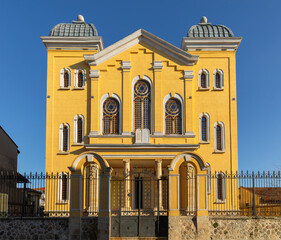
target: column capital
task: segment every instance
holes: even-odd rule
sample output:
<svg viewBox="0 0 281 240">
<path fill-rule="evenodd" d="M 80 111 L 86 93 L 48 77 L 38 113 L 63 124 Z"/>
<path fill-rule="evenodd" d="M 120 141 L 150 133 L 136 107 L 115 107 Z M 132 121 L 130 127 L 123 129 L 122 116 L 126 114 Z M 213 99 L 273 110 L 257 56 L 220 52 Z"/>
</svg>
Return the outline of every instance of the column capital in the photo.
<svg viewBox="0 0 281 240">
<path fill-rule="evenodd" d="M 123 162 L 128 163 L 130 163 L 130 159 L 123 159 Z"/>
<path fill-rule="evenodd" d="M 161 71 L 163 67 L 162 61 L 154 61 L 153 64 L 153 69 L 156 70 Z"/>
<path fill-rule="evenodd" d="M 161 164 L 162 163 L 162 159 L 157 159 L 154 161 L 158 164 Z"/>
<path fill-rule="evenodd" d="M 122 68 L 124 72 L 129 72 L 132 66 L 131 65 L 131 61 L 122 61 L 121 65 L 121 69 Z"/>
<path fill-rule="evenodd" d="M 100 78 L 100 71 L 98 70 L 90 70 L 90 72 L 89 77 L 92 78 Z"/>
<path fill-rule="evenodd" d="M 193 71 L 191 70 L 185 70 L 184 69 L 183 74 L 184 79 L 193 79 L 194 75 L 193 76 Z"/>
</svg>

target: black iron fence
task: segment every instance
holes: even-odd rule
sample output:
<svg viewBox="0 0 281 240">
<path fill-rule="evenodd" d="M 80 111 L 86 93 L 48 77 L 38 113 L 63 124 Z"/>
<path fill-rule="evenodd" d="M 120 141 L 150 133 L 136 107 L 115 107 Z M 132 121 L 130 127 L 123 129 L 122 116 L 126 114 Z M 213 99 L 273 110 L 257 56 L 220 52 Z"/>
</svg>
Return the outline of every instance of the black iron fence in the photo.
<svg viewBox="0 0 281 240">
<path fill-rule="evenodd" d="M 281 172 L 242 172 L 239 173 L 219 172 L 211 173 L 205 176 L 198 176 L 194 174 L 179 175 L 179 207 L 182 215 L 195 215 L 198 205 L 198 198 L 206 198 L 207 202 L 207 208 L 210 215 L 267 216 L 281 216 Z M 50 216 L 54 217 L 69 216 L 70 205 L 71 177 L 70 173 L 47 173 L 35 174 L 31 173 L 22 175 L 18 173 L 6 172 L 0 172 L 0 217 L 21 217 Z M 111 211 L 114 216 L 144 216 L 148 215 L 159 216 L 167 216 L 169 207 L 168 199 L 174 197 L 169 192 L 169 182 L 167 176 L 160 179 L 139 175 L 134 175 L 127 178 L 112 177 L 110 182 L 111 186 Z M 100 193 L 98 176 L 92 168 L 83 176 L 81 176 L 81 204 L 84 216 L 98 216 Z M 200 189 L 197 185 L 199 177 L 206 177 L 206 185 L 205 190 Z"/>
</svg>

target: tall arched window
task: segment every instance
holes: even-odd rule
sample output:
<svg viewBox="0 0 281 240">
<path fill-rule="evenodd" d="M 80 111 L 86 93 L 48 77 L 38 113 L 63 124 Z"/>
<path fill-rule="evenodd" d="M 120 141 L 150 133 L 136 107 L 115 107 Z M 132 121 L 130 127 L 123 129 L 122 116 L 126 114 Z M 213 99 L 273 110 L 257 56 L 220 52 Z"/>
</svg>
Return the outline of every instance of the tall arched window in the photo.
<svg viewBox="0 0 281 240">
<path fill-rule="evenodd" d="M 80 114 L 81 115 L 77 114 L 74 118 L 74 143 L 83 143 L 84 141 L 84 116 Z"/>
<path fill-rule="evenodd" d="M 76 69 L 75 72 L 74 87 L 77 88 L 83 88 L 85 85 L 85 71 L 82 69 Z"/>
<path fill-rule="evenodd" d="M 225 201 L 225 177 L 224 173 L 221 172 L 216 174 L 216 189 L 217 187 L 216 195 L 217 201 L 222 202 L 220 201 Z"/>
<path fill-rule="evenodd" d="M 209 117 L 208 113 L 203 113 L 200 115 L 199 122 L 199 130 L 200 142 L 209 142 L 210 138 L 209 139 L 210 134 L 209 121 Z"/>
<path fill-rule="evenodd" d="M 69 89 L 70 85 L 70 70 L 68 69 L 63 68 L 62 70 L 61 68 L 60 77 L 60 88 L 64 88 Z"/>
<path fill-rule="evenodd" d="M 201 69 L 199 72 L 199 76 L 197 77 L 199 77 L 198 81 L 199 85 L 199 89 L 204 90 L 208 90 L 209 88 L 209 73 L 207 69 Z"/>
<path fill-rule="evenodd" d="M 225 149 L 225 144 L 224 140 L 225 142 L 224 133 L 224 124 L 221 122 L 216 122 L 215 125 L 215 150 L 218 151 L 224 151 Z"/>
<path fill-rule="evenodd" d="M 213 72 L 214 82 L 214 90 L 223 90 L 224 83 L 223 82 L 224 78 L 223 80 L 223 71 L 221 69 L 217 70 L 217 69 Z"/>
<path fill-rule="evenodd" d="M 59 174 L 58 179 L 59 177 L 58 186 L 58 193 L 59 191 L 58 198 L 59 202 L 63 202 L 68 200 L 68 194 L 69 178 L 68 173 L 65 173 L 63 172 Z"/>
<path fill-rule="evenodd" d="M 109 98 L 104 102 L 103 107 L 103 134 L 119 134 L 119 104 L 117 100 L 113 98 Z"/>
<path fill-rule="evenodd" d="M 140 80 L 135 84 L 134 89 L 134 110 L 135 122 L 134 127 L 135 125 L 135 130 L 138 129 L 149 129 L 151 132 L 151 91 L 150 86 L 148 82 L 143 80 Z"/>
<path fill-rule="evenodd" d="M 67 123 L 63 123 L 60 125 L 59 136 L 59 150 L 62 152 L 69 152 L 69 125 Z"/>
<path fill-rule="evenodd" d="M 174 98 L 168 100 L 165 106 L 165 116 L 166 134 L 182 134 L 182 124 L 181 109 L 181 105 L 180 101 Z"/>
</svg>

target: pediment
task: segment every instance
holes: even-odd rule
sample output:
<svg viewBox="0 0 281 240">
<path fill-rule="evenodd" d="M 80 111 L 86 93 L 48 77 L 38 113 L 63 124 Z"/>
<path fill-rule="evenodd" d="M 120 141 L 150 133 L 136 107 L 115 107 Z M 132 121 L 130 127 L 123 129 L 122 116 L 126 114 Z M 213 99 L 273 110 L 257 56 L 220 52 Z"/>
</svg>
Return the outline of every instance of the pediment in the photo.
<svg viewBox="0 0 281 240">
<path fill-rule="evenodd" d="M 119 41 L 106 48 L 99 52 L 95 54 L 89 55 L 83 55 L 87 63 L 92 66 L 96 66 L 113 57 L 117 55 L 138 44 L 143 44 L 157 50 L 161 52 L 178 63 L 182 65 L 190 66 L 194 65 L 198 61 L 199 57 L 198 55 L 193 55 L 175 46 L 152 34 L 140 28 L 139 30 Z"/>
</svg>

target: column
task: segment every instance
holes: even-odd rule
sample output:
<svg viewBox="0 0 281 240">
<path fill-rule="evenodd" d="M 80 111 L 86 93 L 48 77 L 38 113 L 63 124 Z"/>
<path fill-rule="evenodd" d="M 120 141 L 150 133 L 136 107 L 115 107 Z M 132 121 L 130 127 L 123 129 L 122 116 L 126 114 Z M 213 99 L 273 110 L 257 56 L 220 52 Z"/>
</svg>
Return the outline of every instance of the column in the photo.
<svg viewBox="0 0 281 240">
<path fill-rule="evenodd" d="M 162 67 L 163 69 L 162 61 L 155 61 L 153 62 L 154 76 L 154 95 L 152 100 L 154 104 L 153 107 L 153 128 L 152 130 L 154 135 L 162 135 L 163 133 L 163 110 L 162 85 Z"/>
<path fill-rule="evenodd" d="M 129 177 L 130 171 L 130 159 L 125 159 L 123 160 L 124 164 L 124 181 L 125 179 L 124 186 L 124 201 L 125 201 L 124 205 L 125 209 L 129 209 L 131 205 L 130 202 L 131 198 L 130 183 L 130 175 Z"/>
<path fill-rule="evenodd" d="M 158 159 L 157 161 L 156 159 L 156 176 L 158 184 L 158 199 L 160 199 L 156 202 L 157 206 L 156 204 L 157 208 L 159 205 L 159 210 L 162 210 L 163 209 L 162 198 L 162 188 L 163 190 L 161 178 L 162 176 L 162 159 Z"/>
<path fill-rule="evenodd" d="M 185 135 L 194 135 L 193 130 L 193 125 L 192 98 L 192 80 L 194 76 L 193 75 L 193 71 L 189 70 L 186 70 L 183 72 L 184 82 L 184 106 L 185 113 L 184 120 L 185 127 L 184 125 L 184 131 Z"/>
<path fill-rule="evenodd" d="M 89 185 L 89 215 L 92 215 L 98 211 L 98 177 L 97 179 L 98 173 L 98 165 L 95 163 L 90 165 L 89 174 L 89 181 L 88 179 Z"/>
<path fill-rule="evenodd" d="M 130 135 L 131 133 L 131 86 L 131 79 L 130 81 L 131 76 L 130 72 L 131 66 L 131 62 L 129 61 L 122 61 L 121 67 L 122 69 L 123 80 L 122 97 L 122 135 Z"/>
</svg>

